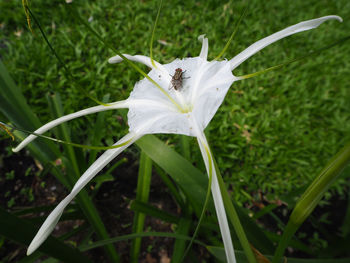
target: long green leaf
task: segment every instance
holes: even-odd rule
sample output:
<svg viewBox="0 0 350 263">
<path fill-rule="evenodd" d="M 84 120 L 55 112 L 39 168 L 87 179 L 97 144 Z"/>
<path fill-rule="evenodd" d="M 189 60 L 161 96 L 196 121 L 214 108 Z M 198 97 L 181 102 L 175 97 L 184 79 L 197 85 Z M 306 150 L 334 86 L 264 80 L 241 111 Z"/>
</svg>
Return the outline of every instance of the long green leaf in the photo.
<svg viewBox="0 0 350 263">
<path fill-rule="evenodd" d="M 171 260 L 172 263 L 180 263 L 184 261 L 186 245 L 188 243 L 187 240 L 181 239 L 176 239 L 173 250 L 174 250 Z M 183 217 L 179 220 L 179 222 L 178 226 L 176 230 L 176 234 L 182 235 L 186 236 L 188 234 L 191 227 L 191 220 Z M 192 236 L 191 241 L 193 238 Z"/>
<path fill-rule="evenodd" d="M 168 173 L 171 177 L 181 188 L 189 200 L 198 216 L 200 216 L 201 209 L 205 199 L 207 182 L 207 176 L 195 167 L 181 155 L 158 139 L 153 135 L 146 135 L 135 143 L 152 158 L 152 160 Z M 262 253 L 273 253 L 274 247 L 272 243 L 264 233 L 250 217 L 246 213 L 242 208 L 235 205 L 235 208 L 242 224 L 251 243 Z M 210 203 L 208 209 L 214 211 L 213 203 Z"/>
<path fill-rule="evenodd" d="M 169 174 L 172 179 L 179 185 L 189 199 L 191 204 L 192 204 L 198 217 L 200 215 L 202 206 L 205 200 L 206 192 L 207 176 L 194 167 L 191 163 L 161 141 L 152 135 L 147 135 L 138 140 L 136 143 L 147 155 L 165 171 Z M 213 208 L 212 202 L 209 207 Z"/>
<path fill-rule="evenodd" d="M 20 218 L 7 212 L 5 209 L 0 208 L 0 234 L 16 242 L 24 245 L 28 245 L 37 231 L 37 228 L 26 220 Z M 79 262 L 90 262 L 92 261 L 76 249 L 70 247 L 66 245 L 57 239 L 50 236 L 45 243 L 37 250 L 48 255 L 56 258 L 64 262 L 70 262 L 74 263 Z"/>
<path fill-rule="evenodd" d="M 289 241 L 297 230 L 318 204 L 324 194 L 338 177 L 343 169 L 350 163 L 350 142 L 345 147 L 340 150 L 328 163 L 322 170 L 307 189 L 301 197 L 297 203 L 291 215 L 286 228 L 282 236 L 282 238 L 277 248 L 273 259 L 273 263 L 279 262 L 284 253 L 285 249 L 288 245 Z"/>
<path fill-rule="evenodd" d="M 148 202 L 150 188 L 152 172 L 152 160 L 143 152 L 141 152 L 140 163 L 139 167 L 138 180 L 136 194 L 136 200 L 146 203 Z M 137 212 L 134 214 L 133 233 L 138 233 L 143 231 L 144 227 L 145 217 L 144 213 Z M 131 258 L 131 262 L 137 263 L 138 261 L 141 245 L 141 238 L 137 238 L 133 240 L 130 253 Z"/>
<path fill-rule="evenodd" d="M 174 224 L 178 224 L 180 218 L 176 217 L 176 216 L 159 209 L 149 204 L 145 203 L 135 200 L 133 200 L 130 204 L 130 208 L 131 210 L 141 212 L 145 214 L 159 219 L 165 222 L 174 223 Z"/>
<path fill-rule="evenodd" d="M 91 244 L 80 246 L 80 251 L 85 251 L 97 248 L 105 245 L 132 239 L 140 237 L 163 237 L 181 239 L 186 240 L 190 240 L 191 238 L 192 237 L 176 234 L 177 233 L 157 232 L 141 232 L 143 233 L 138 233 L 121 236 L 116 237 L 105 240 L 98 241 Z M 193 242 L 202 246 L 206 246 L 204 243 L 197 240 Z"/>
<path fill-rule="evenodd" d="M 93 204 L 86 191 L 87 190 L 82 189 L 78 195 L 77 198 L 80 207 L 90 223 L 93 227 L 100 239 L 105 239 L 109 238 L 107 231 L 99 215 L 97 210 Z M 68 178 L 72 184 L 81 176 L 79 167 L 73 147 L 69 145 L 65 145 L 64 148 L 69 160 L 67 167 L 72 169 L 68 169 Z M 56 94 L 49 97 L 50 106 L 54 115 L 53 117 L 56 118 L 63 116 L 63 110 L 59 94 Z M 105 247 L 106 254 L 115 262 L 119 262 L 119 256 L 112 245 L 109 245 Z M 65 141 L 70 141 L 70 133 L 68 129 L 68 126 L 63 124 L 58 127 L 59 133 Z"/>
<path fill-rule="evenodd" d="M 5 115 L 8 120 L 17 126 L 29 130 L 34 130 L 42 125 L 37 117 L 32 111 L 26 102 L 26 100 L 21 91 L 19 87 L 18 88 L 8 72 L 4 65 L 0 59 L 0 111 Z M 28 146 L 29 150 L 33 152 L 38 159 L 44 164 L 49 161 L 53 161 L 58 152 L 58 148 L 52 143 L 45 143 L 37 141 Z M 23 137 L 23 134 L 15 134 L 18 135 Z"/>
</svg>

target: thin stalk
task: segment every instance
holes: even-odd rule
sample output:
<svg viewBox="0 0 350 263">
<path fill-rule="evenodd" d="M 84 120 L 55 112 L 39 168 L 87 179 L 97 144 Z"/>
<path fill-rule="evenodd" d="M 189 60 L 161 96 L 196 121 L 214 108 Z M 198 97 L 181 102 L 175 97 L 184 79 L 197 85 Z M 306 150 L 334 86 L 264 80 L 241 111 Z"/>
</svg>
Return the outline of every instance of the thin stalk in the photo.
<svg viewBox="0 0 350 263">
<path fill-rule="evenodd" d="M 152 65 L 156 68 L 156 66 L 153 59 L 153 46 L 155 30 L 157 25 L 160 13 L 160 12 L 162 5 L 163 0 L 160 0 L 160 2 L 156 18 L 155 22 L 153 27 L 152 34 L 150 42 L 150 56 Z"/>
<path fill-rule="evenodd" d="M 136 196 L 136 200 L 146 203 L 148 202 L 150 188 L 152 173 L 152 160 L 147 156 L 145 152 L 141 151 L 140 163 L 139 170 L 137 187 Z M 135 212 L 134 219 L 133 229 L 133 233 L 138 233 L 143 231 L 145 218 L 145 213 Z M 140 237 L 133 240 L 130 253 L 132 263 L 137 263 L 138 261 L 141 245 L 141 237 Z"/>
<path fill-rule="evenodd" d="M 220 52 L 218 56 L 214 58 L 214 60 L 218 60 L 219 58 L 223 56 L 224 52 L 225 53 L 233 39 L 238 30 L 239 26 L 241 23 L 246 13 L 247 9 L 248 6 L 246 6 L 241 13 L 239 19 L 236 24 L 234 30 L 225 46 L 221 52 Z"/>
<path fill-rule="evenodd" d="M 227 212 L 228 217 L 235 230 L 237 236 L 240 241 L 242 247 L 247 258 L 249 263 L 257 263 L 256 259 L 246 236 L 243 228 L 241 224 L 237 213 L 231 201 L 231 199 L 227 191 L 226 187 L 219 170 L 215 161 L 214 159 L 214 163 L 216 171 L 220 189 L 225 207 Z"/>
</svg>

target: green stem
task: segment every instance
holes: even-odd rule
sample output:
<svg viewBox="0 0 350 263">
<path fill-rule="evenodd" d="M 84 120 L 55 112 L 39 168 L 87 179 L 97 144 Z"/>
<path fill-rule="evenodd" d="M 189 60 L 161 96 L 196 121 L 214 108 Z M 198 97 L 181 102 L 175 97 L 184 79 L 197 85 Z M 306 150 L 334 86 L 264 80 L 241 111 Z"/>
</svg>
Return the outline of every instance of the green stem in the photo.
<svg viewBox="0 0 350 263">
<path fill-rule="evenodd" d="M 248 5 L 247 7 L 246 5 L 241 13 L 241 15 L 235 26 L 234 30 L 225 46 L 221 52 L 220 52 L 218 56 L 214 58 L 214 60 L 218 60 L 219 58 L 223 56 L 224 52 L 225 53 L 233 39 L 238 30 L 239 26 L 243 19 L 247 10 Z"/>
<path fill-rule="evenodd" d="M 163 0 L 160 0 L 160 2 L 156 18 L 155 22 L 153 27 L 152 34 L 150 42 L 150 54 L 151 62 L 154 67 L 156 67 L 156 66 L 153 59 L 153 46 L 155 30 L 159 19 L 160 12 L 162 5 Z"/>
<path fill-rule="evenodd" d="M 150 188 L 152 173 L 152 160 L 147 156 L 145 152 L 141 151 L 140 163 L 139 170 L 137 188 L 136 196 L 136 200 L 146 203 L 148 202 Z M 134 219 L 133 229 L 133 233 L 143 232 L 144 225 L 145 219 L 145 213 L 135 212 Z M 141 237 L 140 237 L 133 240 L 131 248 L 131 252 L 130 254 L 132 263 L 137 263 L 140 251 L 141 245 Z"/>
<path fill-rule="evenodd" d="M 215 161 L 214 159 L 214 163 L 221 192 L 225 208 L 227 212 L 227 215 L 235 230 L 237 236 L 239 240 L 247 258 L 249 263 L 255 263 L 257 262 L 243 228 L 241 224 L 237 213 L 231 201 L 231 199 L 227 191 L 225 184 Z"/>
</svg>

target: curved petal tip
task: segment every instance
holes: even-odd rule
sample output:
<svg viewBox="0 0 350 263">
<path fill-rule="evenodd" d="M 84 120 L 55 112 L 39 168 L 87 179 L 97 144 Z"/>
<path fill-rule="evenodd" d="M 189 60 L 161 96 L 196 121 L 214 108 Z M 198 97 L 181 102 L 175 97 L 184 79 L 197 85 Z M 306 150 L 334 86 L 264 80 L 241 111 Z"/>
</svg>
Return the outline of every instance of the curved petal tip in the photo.
<svg viewBox="0 0 350 263">
<path fill-rule="evenodd" d="M 119 63 L 124 60 L 118 55 L 113 57 L 112 57 L 108 59 L 108 63 L 112 64 Z"/>
<path fill-rule="evenodd" d="M 13 151 L 11 152 L 15 152 L 15 153 L 19 151 L 18 147 L 10 149 Z"/>
<path fill-rule="evenodd" d="M 327 17 L 329 17 L 329 19 L 335 19 L 339 21 L 339 22 L 343 22 L 343 21 L 342 17 L 335 15 L 331 15 Z"/>
</svg>

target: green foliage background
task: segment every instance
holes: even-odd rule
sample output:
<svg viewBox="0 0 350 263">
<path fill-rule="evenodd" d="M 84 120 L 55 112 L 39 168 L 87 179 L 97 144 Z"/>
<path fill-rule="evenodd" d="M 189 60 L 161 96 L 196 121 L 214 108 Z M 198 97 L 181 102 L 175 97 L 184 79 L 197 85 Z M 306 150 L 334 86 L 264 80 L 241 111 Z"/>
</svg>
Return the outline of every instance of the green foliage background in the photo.
<svg viewBox="0 0 350 263">
<path fill-rule="evenodd" d="M 215 155 L 226 181 L 233 186 L 236 200 L 243 201 L 250 195 L 255 195 L 260 188 L 271 199 L 279 198 L 291 191 L 306 186 L 325 164 L 350 138 L 350 77 L 350 46 L 346 43 L 313 57 L 252 79 L 234 83 L 219 111 L 206 130 Z M 233 72 L 237 75 L 248 74 L 300 56 L 329 44 L 347 35 L 350 30 L 350 2 L 346 0 L 321 1 L 285 0 L 263 1 L 190 1 L 165 1 L 155 36 L 154 58 L 162 63 L 167 63 L 176 58 L 198 56 L 201 46 L 197 39 L 200 34 L 205 34 L 209 39 L 209 59 L 214 58 L 225 45 L 244 6 L 244 2 L 248 2 L 248 12 L 225 56 L 229 59 L 257 40 L 298 22 L 326 15 L 335 14 L 342 16 L 345 22 L 329 21 L 316 29 L 284 39 L 260 52 Z M 30 33 L 20 1 L 0 0 L 0 10 L 7 10 L 0 13 L 0 57 L 23 92 L 43 123 L 51 119 L 44 94 L 51 91 L 61 92 L 66 114 L 95 105 L 72 86 L 41 37 L 36 27 L 34 36 Z M 64 1 L 31 1 L 31 8 L 36 13 L 55 48 L 70 68 L 81 86 L 93 95 L 101 99 L 108 92 L 113 101 L 127 98 L 135 82 L 140 79 L 139 75 L 125 64 L 109 65 L 106 60 L 113 55 L 70 16 L 66 9 Z M 159 1 L 103 1 L 75 1 L 84 17 L 91 20 L 91 25 L 123 53 L 149 55 L 149 40 Z M 127 126 L 118 116 L 125 116 L 126 112 L 106 113 L 104 133 L 108 144 L 125 134 Z M 96 117 L 91 116 L 70 122 L 76 142 L 88 144 Z M 346 190 L 346 177 L 342 176 L 333 189 L 340 193 Z M 201 166 L 202 162 L 196 149 L 192 160 Z"/>
</svg>

